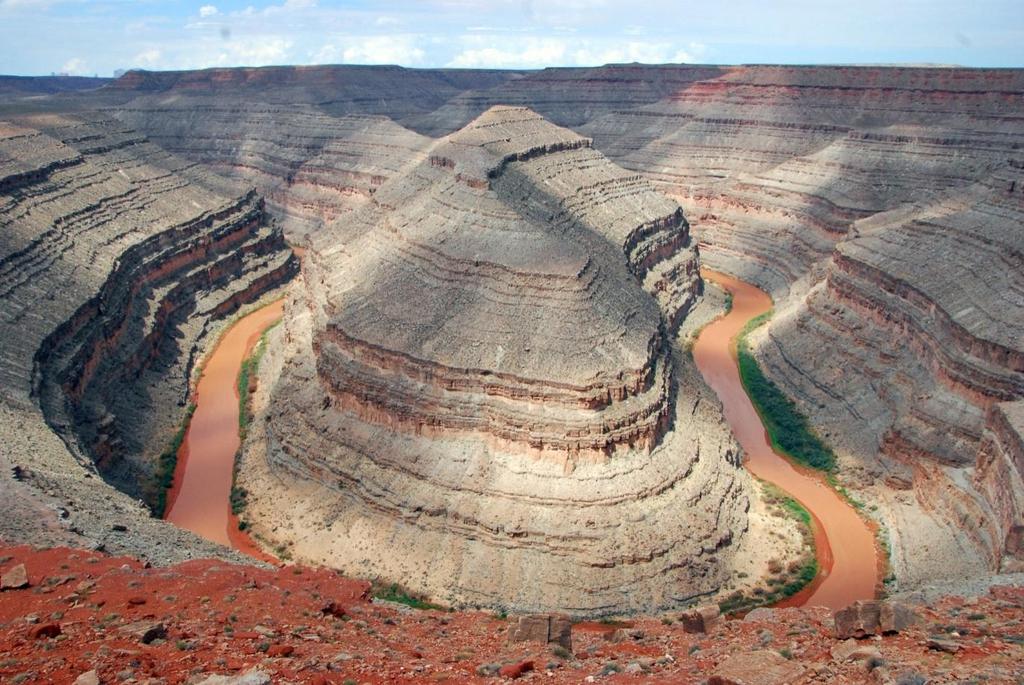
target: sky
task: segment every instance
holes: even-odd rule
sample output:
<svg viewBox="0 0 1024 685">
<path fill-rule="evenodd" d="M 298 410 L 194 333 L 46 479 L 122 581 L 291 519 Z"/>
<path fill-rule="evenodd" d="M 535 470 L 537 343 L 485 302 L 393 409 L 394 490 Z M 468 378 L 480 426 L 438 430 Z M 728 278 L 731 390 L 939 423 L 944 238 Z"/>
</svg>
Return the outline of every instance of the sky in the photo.
<svg viewBox="0 0 1024 685">
<path fill-rule="evenodd" d="M 549 66 L 588 66 L 620 62 L 737 64 L 741 63 L 834 64 L 922 63 L 1024 68 L 1024 0 L 699 0 L 199 0 L 0 0 L 0 73 L 28 75 L 62 74 L 111 76 L 115 71 L 133 68 L 156 70 L 283 64 L 396 64 L 409 67 L 538 68 Z"/>
</svg>

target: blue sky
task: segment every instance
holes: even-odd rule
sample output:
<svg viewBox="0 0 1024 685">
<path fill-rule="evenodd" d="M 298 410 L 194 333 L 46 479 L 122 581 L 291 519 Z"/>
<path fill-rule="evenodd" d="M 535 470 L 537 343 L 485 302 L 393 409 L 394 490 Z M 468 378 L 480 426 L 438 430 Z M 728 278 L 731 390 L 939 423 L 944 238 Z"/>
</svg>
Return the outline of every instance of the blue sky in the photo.
<svg viewBox="0 0 1024 685">
<path fill-rule="evenodd" d="M 0 73 L 38 75 L 52 72 L 107 76 L 124 68 L 177 69 L 267 64 L 384 63 L 416 67 L 488 67 L 529 68 L 604 64 L 609 62 L 804 63 L 937 63 L 973 66 L 1024 67 L 1024 0 L 790 0 L 782 3 L 765 0 L 631 0 L 347 0 L 0 0 Z"/>
</svg>

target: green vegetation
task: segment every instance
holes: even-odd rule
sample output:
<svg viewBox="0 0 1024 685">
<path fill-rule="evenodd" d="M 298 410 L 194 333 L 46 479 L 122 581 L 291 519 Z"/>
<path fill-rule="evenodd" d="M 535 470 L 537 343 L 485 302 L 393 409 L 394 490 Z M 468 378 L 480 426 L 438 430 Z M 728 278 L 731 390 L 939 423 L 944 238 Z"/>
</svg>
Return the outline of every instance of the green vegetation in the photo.
<svg viewBox="0 0 1024 685">
<path fill-rule="evenodd" d="M 773 448 L 802 464 L 830 473 L 835 472 L 836 460 L 834 453 L 813 431 L 804 416 L 800 414 L 795 404 L 770 380 L 763 374 L 747 342 L 749 333 L 768 320 L 772 313 L 768 312 L 749 321 L 737 339 L 737 351 L 739 370 L 743 384 L 765 426 Z"/>
<path fill-rule="evenodd" d="M 177 462 L 178 452 L 183 441 L 190 421 L 196 408 L 195 404 L 190 403 L 187 407 L 181 423 L 167 448 L 162 452 L 158 459 L 157 468 L 151 485 L 146 494 L 146 499 L 154 516 L 162 519 L 166 513 L 168 493 L 173 484 Z"/>
<path fill-rule="evenodd" d="M 239 398 L 239 439 L 244 443 L 249 425 L 252 419 L 251 392 L 255 384 L 260 363 L 267 347 L 266 342 L 268 333 L 281 322 L 279 321 L 272 324 L 265 329 L 250 355 L 242 361 L 237 382 Z M 238 454 L 236 454 L 234 465 L 230 503 L 232 514 L 238 516 L 243 512 L 247 504 L 248 491 L 244 488 L 237 485 Z M 245 531 L 248 527 L 248 522 L 239 520 L 239 530 Z"/>
<path fill-rule="evenodd" d="M 446 608 L 436 604 L 431 603 L 422 597 L 413 595 L 396 583 L 392 583 L 388 585 L 379 585 L 375 583 L 372 588 L 372 596 L 376 599 L 403 604 L 415 609 L 426 610 L 436 610 L 445 611 Z"/>
<path fill-rule="evenodd" d="M 761 586 L 755 587 L 749 595 L 739 591 L 733 593 L 718 605 L 724 614 L 746 611 L 759 606 L 771 605 L 795 594 L 801 590 L 817 576 L 818 566 L 815 551 L 811 514 L 802 505 L 775 486 L 765 481 L 761 481 L 765 500 L 770 512 L 778 516 L 794 519 L 799 525 L 803 541 L 803 554 L 800 559 L 791 562 L 785 566 L 776 558 L 769 561 L 768 568 L 770 575 L 764 582 L 767 587 Z"/>
<path fill-rule="evenodd" d="M 244 441 L 247 432 L 248 426 L 252 419 L 250 400 L 250 395 L 256 379 L 260 362 L 266 350 L 266 341 L 268 333 L 280 323 L 279 321 L 266 328 L 254 348 L 250 356 L 243 360 L 239 372 L 237 385 L 239 396 L 239 430 L 240 438 Z"/>
</svg>

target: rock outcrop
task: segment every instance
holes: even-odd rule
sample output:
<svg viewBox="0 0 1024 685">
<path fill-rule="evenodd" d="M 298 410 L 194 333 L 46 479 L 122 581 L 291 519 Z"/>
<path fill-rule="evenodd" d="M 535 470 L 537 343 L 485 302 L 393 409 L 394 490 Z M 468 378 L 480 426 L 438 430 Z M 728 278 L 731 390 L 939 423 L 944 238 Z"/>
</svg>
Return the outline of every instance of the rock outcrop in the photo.
<svg viewBox="0 0 1024 685">
<path fill-rule="evenodd" d="M 674 344 L 672 331 L 699 293 L 696 255 L 679 207 L 593 150 L 588 140 L 521 108 L 493 108 L 461 130 L 439 141 L 420 164 L 380 186 L 368 206 L 315 235 L 282 334 L 288 341 L 265 424 L 269 478 L 258 480 L 247 456 L 242 481 L 258 502 L 298 503 L 254 516 L 258 534 L 284 538 L 290 528 L 297 552 L 356 572 L 374 572 L 451 603 L 590 614 L 668 606 L 716 589 L 745 525 L 748 481 L 738 466 L 721 426 Z"/>
</svg>

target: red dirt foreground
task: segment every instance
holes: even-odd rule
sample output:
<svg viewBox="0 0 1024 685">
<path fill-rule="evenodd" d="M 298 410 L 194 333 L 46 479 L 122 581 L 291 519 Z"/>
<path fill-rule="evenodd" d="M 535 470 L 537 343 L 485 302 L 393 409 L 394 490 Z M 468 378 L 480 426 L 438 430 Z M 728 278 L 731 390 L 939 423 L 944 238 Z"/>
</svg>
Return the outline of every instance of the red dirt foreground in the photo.
<svg viewBox="0 0 1024 685">
<path fill-rule="evenodd" d="M 557 683 L 584 682 L 747 683 L 757 685 L 812 682 L 831 683 L 960 682 L 1017 683 L 1024 674 L 1024 588 L 996 588 L 977 599 L 948 598 L 917 608 L 918 624 L 897 634 L 843 641 L 833 638 L 832 612 L 823 608 L 758 609 L 744 619 L 717 621 L 710 634 L 686 632 L 677 614 L 633 620 L 626 629 L 590 623 L 572 630 L 573 655 L 559 646 L 530 643 L 507 644 L 508 627 L 515 621 L 483 612 L 449 612 L 370 602 L 368 583 L 342 578 L 332 571 L 293 566 L 267 569 L 202 560 L 165 568 L 147 568 L 137 560 L 68 549 L 38 550 L 0 545 L 0 573 L 22 586 L 19 565 L 27 571 L 28 586 L 0 591 L 0 683 L 25 683 L 283 683 L 498 682 L 511 679 Z"/>
</svg>

